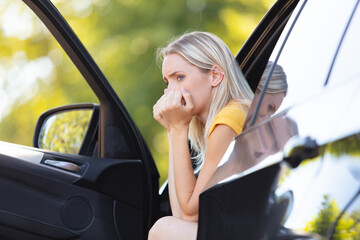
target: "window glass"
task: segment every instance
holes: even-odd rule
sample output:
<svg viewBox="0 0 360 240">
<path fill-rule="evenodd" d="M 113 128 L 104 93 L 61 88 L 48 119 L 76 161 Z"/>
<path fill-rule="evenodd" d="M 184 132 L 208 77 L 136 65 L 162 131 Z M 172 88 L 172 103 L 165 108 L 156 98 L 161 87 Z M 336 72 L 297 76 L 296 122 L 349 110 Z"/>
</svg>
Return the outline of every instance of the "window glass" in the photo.
<svg viewBox="0 0 360 240">
<path fill-rule="evenodd" d="M 331 63 L 347 22 L 354 6 L 355 0 L 346 1 L 340 8 L 339 2 L 334 0 L 328 1 L 324 0 L 316 1 L 300 2 L 291 17 L 276 45 L 262 76 L 255 94 L 245 125 L 245 129 L 249 126 L 257 105 L 267 77 L 271 70 L 272 65 L 274 68 L 266 93 L 256 115 L 255 124 L 267 119 L 275 113 L 281 111 L 318 93 L 323 88 Z M 296 22 L 282 51 L 280 51 L 295 20 Z M 323 6 L 327 4 L 327 14 L 323 14 L 319 18 L 319 12 L 324 11 Z M 280 54 L 277 64 L 273 64 L 276 58 Z M 337 18 L 332 17 L 336 14 Z"/>
<path fill-rule="evenodd" d="M 57 42 L 33 12 L 21 1 L 5 0 L 1 0 L 0 7 L 0 121 L 0 141 L 10 142 L 24 145 L 31 146 L 36 122 L 39 116 L 46 110 L 63 105 L 81 102 L 98 102 L 96 97 L 81 75 Z"/>
<path fill-rule="evenodd" d="M 284 47 L 277 63 L 281 66 L 286 76 L 287 86 L 287 93 L 278 111 L 280 111 L 292 105 L 305 100 L 312 96 L 316 95 L 323 87 L 332 60 L 344 29 L 355 2 L 354 0 L 343 1 L 329 0 L 321 0 L 317 1 L 308 1 L 301 13 Z M 279 53 L 281 41 L 280 39 L 270 59 L 273 62 Z M 325 10 L 327 14 L 318 15 Z M 284 34 L 280 38 L 285 38 Z"/>
<path fill-rule="evenodd" d="M 358 239 L 360 235 L 360 197 L 357 193 L 357 198 L 351 202 L 352 204 L 342 212 L 341 211 L 341 216 L 338 220 L 335 228 L 332 233 L 332 239 Z M 327 213 L 328 217 L 331 213 L 333 215 L 337 213 L 339 214 L 341 209 L 338 208 L 335 201 L 328 205 L 328 207 L 322 217 L 325 218 Z"/>
<path fill-rule="evenodd" d="M 359 80 L 360 76 L 360 41 L 360 34 L 359 30 L 360 22 L 360 10 L 358 6 L 345 37 L 338 54 L 328 83 L 330 86 L 339 84 L 340 82 L 347 81 Z"/>
</svg>

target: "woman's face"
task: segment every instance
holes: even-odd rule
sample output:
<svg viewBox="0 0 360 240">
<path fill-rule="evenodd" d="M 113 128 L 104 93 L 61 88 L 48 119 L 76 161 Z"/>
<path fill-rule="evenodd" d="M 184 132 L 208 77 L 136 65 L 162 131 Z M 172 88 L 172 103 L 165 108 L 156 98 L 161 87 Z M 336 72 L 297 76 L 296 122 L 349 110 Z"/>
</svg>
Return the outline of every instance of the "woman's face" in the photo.
<svg viewBox="0 0 360 240">
<path fill-rule="evenodd" d="M 207 72 L 203 72 L 197 67 L 188 62 L 188 61 L 178 54 L 168 54 L 164 59 L 162 69 L 163 78 L 167 85 L 165 92 L 179 90 L 183 88 L 190 93 L 193 102 L 194 108 L 194 114 L 199 116 L 202 121 L 206 120 L 211 102 L 211 94 L 212 90 L 211 79 L 211 71 Z"/>
<path fill-rule="evenodd" d="M 285 93 L 281 93 L 270 94 L 270 93 L 265 94 L 263 99 L 262 104 L 260 108 L 258 114 L 258 118 L 259 116 L 260 120 L 263 120 L 268 118 L 275 113 L 280 106 L 285 96 Z"/>
<path fill-rule="evenodd" d="M 267 93 L 265 94 L 261 105 L 256 119 L 255 124 L 268 118 L 276 112 L 280 106 L 285 96 L 285 92 L 282 92 L 273 94 Z M 250 121 L 252 117 L 259 100 L 261 92 L 258 88 L 254 96 L 252 103 L 248 112 L 248 115 L 246 120 L 244 129 L 246 129 L 250 123 Z"/>
</svg>

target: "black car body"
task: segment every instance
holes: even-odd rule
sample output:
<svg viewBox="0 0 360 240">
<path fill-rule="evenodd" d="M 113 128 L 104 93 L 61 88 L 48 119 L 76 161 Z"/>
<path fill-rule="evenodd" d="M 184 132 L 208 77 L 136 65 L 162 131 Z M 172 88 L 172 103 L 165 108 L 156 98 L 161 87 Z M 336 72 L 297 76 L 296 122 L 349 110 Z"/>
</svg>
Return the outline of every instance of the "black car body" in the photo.
<svg viewBox="0 0 360 240">
<path fill-rule="evenodd" d="M 268 61 L 272 61 L 282 66 L 286 74 L 289 87 L 288 92 L 279 110 L 269 118 L 258 120 L 257 112 L 265 103 L 261 101 L 252 103 L 253 114 L 248 114 L 250 125 L 233 142 L 220 163 L 212 181 L 217 184 L 201 194 L 199 220 L 198 239 L 358 239 L 360 232 L 359 170 L 360 94 L 360 73 L 360 10 L 358 0 L 337 1 L 333 0 L 278 0 L 268 12 L 238 53 L 236 59 L 251 87 L 255 91 Z M 118 97 L 94 61 L 56 8 L 47 0 L 23 0 L 48 28 L 77 67 L 99 100 L 99 104 L 81 104 L 61 107 L 48 111 L 41 116 L 35 130 L 33 148 L 0 142 L 0 191 L 5 194 L 0 199 L 0 239 L 146 239 L 147 231 L 159 217 L 170 213 L 165 190 L 158 194 L 158 173 L 150 152 L 139 131 Z M 56 121 L 65 113 L 84 112 L 88 119 L 82 132 L 78 154 L 60 153 L 54 150 L 53 139 L 49 135 Z M 230 167 L 233 171 L 222 174 L 225 167 Z M 69 114 L 67 122 L 76 121 Z"/>
<path fill-rule="evenodd" d="M 357 239 L 359 235 L 358 215 L 360 210 L 359 159 L 359 148 L 360 114 L 358 108 L 360 102 L 359 95 L 360 73 L 359 69 L 360 15 L 359 1 L 310 1 L 278 1 L 272 9 L 278 8 L 277 17 L 273 17 L 274 23 L 260 30 L 261 35 L 270 32 L 270 41 L 258 43 L 259 49 L 253 47 L 250 51 L 256 52 L 248 64 L 248 59 L 239 52 L 238 59 L 248 79 L 260 79 L 255 73 L 266 66 L 263 61 L 273 61 L 282 67 L 287 77 L 288 91 L 278 111 L 269 118 L 263 119 L 255 113 L 262 107 L 267 107 L 266 102 L 253 103 L 254 113 L 250 112 L 253 117 L 250 121 L 253 125 L 244 130 L 229 147 L 228 154 L 222 160 L 214 177 L 218 184 L 203 193 L 200 197 L 200 210 L 198 239 Z M 285 17 L 281 20 L 281 15 L 294 8 L 289 19 Z M 281 31 L 280 37 L 273 49 L 271 38 L 276 38 Z M 230 174 L 221 174 L 231 168 Z M 267 77 L 267 83 L 272 78 L 270 73 Z M 285 28 L 280 27 L 286 23 Z"/>
</svg>

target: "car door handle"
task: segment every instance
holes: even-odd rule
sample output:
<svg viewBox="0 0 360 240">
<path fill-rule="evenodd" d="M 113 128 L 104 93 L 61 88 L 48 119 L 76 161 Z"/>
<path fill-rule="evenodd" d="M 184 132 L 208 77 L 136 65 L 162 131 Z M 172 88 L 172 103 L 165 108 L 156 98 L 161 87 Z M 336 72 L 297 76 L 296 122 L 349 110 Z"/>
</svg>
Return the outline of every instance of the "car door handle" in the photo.
<svg viewBox="0 0 360 240">
<path fill-rule="evenodd" d="M 73 163 L 64 161 L 52 160 L 47 159 L 47 160 L 44 161 L 44 163 L 52 166 L 67 170 L 73 172 L 80 172 L 81 170 L 79 166 Z"/>
<path fill-rule="evenodd" d="M 297 135 L 288 140 L 284 147 L 283 155 L 284 153 L 283 160 L 288 163 L 289 163 L 291 167 L 295 168 L 299 166 L 302 161 L 306 159 L 311 159 L 319 155 L 319 147 L 315 139 L 314 139 L 310 137 L 301 137 Z"/>
</svg>

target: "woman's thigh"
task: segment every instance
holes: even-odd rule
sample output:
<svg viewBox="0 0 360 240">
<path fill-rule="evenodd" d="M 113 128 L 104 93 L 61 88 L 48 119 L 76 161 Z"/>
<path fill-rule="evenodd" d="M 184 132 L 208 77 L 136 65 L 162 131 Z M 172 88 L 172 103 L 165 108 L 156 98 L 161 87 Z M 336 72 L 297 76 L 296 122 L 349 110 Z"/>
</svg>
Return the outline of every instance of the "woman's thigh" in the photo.
<svg viewBox="0 0 360 240">
<path fill-rule="evenodd" d="M 196 240 L 198 223 L 194 222 L 186 221 L 172 216 L 168 216 L 160 219 L 154 224 L 149 233 L 148 240 L 178 240 L 176 239 L 183 240 Z"/>
</svg>

